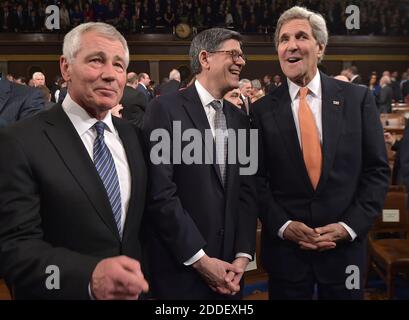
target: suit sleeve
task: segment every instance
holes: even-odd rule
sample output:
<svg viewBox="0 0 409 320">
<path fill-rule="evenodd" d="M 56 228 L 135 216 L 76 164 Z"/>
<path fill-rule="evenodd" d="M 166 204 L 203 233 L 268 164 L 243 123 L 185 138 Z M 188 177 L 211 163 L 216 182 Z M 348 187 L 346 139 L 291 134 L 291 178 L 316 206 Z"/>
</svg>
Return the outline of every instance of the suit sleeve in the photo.
<svg viewBox="0 0 409 320">
<path fill-rule="evenodd" d="M 35 88 L 29 90 L 27 97 L 21 107 L 18 120 L 20 120 L 28 118 L 43 110 L 44 110 L 45 102 L 40 90 Z"/>
<path fill-rule="evenodd" d="M 383 206 L 389 183 L 390 170 L 387 158 L 383 130 L 375 103 L 373 95 L 367 90 L 360 107 L 362 111 L 362 169 L 354 200 L 344 214 L 342 221 L 348 225 L 360 238 L 364 238 L 371 227 L 374 220 L 382 211 Z"/>
<path fill-rule="evenodd" d="M 245 174 L 244 170 L 247 166 L 240 164 L 240 169 L 244 172 L 239 172 L 240 187 L 239 196 L 239 212 L 236 233 L 235 253 L 245 253 L 253 256 L 255 251 L 256 241 L 257 217 L 257 196 L 255 174 L 250 172 L 252 174 Z M 247 115 L 240 115 L 245 123 L 243 127 L 247 130 L 246 141 L 247 141 L 246 146 L 247 152 L 250 156 L 250 162 L 249 167 L 251 167 L 253 161 L 258 165 L 257 160 L 257 148 L 250 143 L 257 142 L 252 140 L 250 136 L 251 132 Z"/>
<path fill-rule="evenodd" d="M 151 183 L 150 182 L 151 197 L 147 216 L 149 220 L 148 225 L 151 226 L 170 250 L 179 263 L 183 263 L 189 259 L 205 246 L 206 242 L 189 213 L 185 211 L 178 196 L 177 186 L 173 180 L 174 166 L 171 159 L 172 151 L 172 121 L 169 115 L 169 108 L 161 103 L 159 99 L 154 99 L 149 105 L 145 114 L 143 130 L 150 156 L 149 162 Z M 160 163 L 154 164 L 160 141 L 153 141 L 153 135 L 158 132 L 169 137 L 168 143 L 162 139 L 164 148 L 162 148 L 162 156 L 164 160 Z"/>
<path fill-rule="evenodd" d="M 286 212 L 275 200 L 271 192 L 269 184 L 269 174 L 265 162 L 266 160 L 264 151 L 262 119 L 261 110 L 262 105 L 256 103 L 253 109 L 253 116 L 252 127 L 258 130 L 258 168 L 256 176 L 256 182 L 258 199 L 259 217 L 262 223 L 264 232 L 266 232 L 273 237 L 278 237 L 278 230 L 289 220 L 291 220 L 289 216 Z"/>
<path fill-rule="evenodd" d="M 51 246 L 44 238 L 42 229 L 40 192 L 47 192 L 40 190 L 30 166 L 30 162 L 19 142 L 4 133 L 0 133 L 0 149 L 8 152 L 0 152 L 0 275 L 3 276 L 16 294 L 15 298 L 58 299 L 88 299 L 88 286 L 93 270 L 100 259 L 83 254 L 77 253 L 65 248 Z M 58 290 L 47 287 L 47 277 L 54 275 L 58 279 L 60 288 Z M 47 270 L 49 266 L 58 266 L 58 273 Z"/>
</svg>

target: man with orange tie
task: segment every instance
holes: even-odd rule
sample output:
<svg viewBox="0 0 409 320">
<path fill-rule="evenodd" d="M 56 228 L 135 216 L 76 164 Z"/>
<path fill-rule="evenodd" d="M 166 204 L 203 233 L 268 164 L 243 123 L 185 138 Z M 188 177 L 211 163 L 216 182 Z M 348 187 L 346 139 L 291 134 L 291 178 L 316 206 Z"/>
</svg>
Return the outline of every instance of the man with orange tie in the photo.
<svg viewBox="0 0 409 320">
<path fill-rule="evenodd" d="M 325 19 L 320 15 L 299 7 L 293 7 L 282 14 L 276 26 L 275 43 L 281 67 L 287 78 L 280 87 L 255 103 L 253 107 L 254 125 L 259 129 L 259 175 L 260 215 L 263 225 L 262 248 L 262 262 L 269 275 L 269 299 L 312 299 L 315 293 L 319 299 L 362 299 L 362 278 L 365 268 L 366 235 L 376 216 L 381 212 L 385 195 L 388 188 L 389 171 L 382 129 L 374 99 L 366 88 L 333 79 L 318 71 L 317 64 L 322 60 L 328 37 Z"/>
</svg>

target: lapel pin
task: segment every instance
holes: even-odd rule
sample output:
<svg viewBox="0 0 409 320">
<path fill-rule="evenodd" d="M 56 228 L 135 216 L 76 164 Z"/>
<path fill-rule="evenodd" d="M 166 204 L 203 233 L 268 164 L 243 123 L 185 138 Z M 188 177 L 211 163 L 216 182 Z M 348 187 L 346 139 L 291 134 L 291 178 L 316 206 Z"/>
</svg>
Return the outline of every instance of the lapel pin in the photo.
<svg viewBox="0 0 409 320">
<path fill-rule="evenodd" d="M 333 100 L 333 104 L 336 105 L 340 105 L 340 102 L 336 100 Z"/>
</svg>

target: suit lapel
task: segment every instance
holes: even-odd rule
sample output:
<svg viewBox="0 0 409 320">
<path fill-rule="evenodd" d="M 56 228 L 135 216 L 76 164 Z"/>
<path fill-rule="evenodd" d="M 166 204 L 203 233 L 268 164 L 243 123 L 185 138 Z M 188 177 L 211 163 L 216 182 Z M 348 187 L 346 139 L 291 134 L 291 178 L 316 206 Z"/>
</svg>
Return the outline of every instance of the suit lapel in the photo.
<svg viewBox="0 0 409 320">
<path fill-rule="evenodd" d="M 336 81 L 321 73 L 322 95 L 322 119 L 323 141 L 323 167 L 320 181 L 317 187 L 317 191 L 322 189 L 328 177 L 329 171 L 331 170 L 335 156 L 336 150 L 342 127 L 342 113 L 344 101 L 344 98 L 342 94 L 342 89 L 337 85 Z"/>
<path fill-rule="evenodd" d="M 60 105 L 56 105 L 46 116 L 46 122 L 50 125 L 45 129 L 45 133 L 58 152 L 62 160 L 78 183 L 101 218 L 109 228 L 116 236 L 120 240 L 119 234 L 105 188 L 91 159 L 82 141 L 68 117 L 65 113 Z"/>
<path fill-rule="evenodd" d="M 0 114 L 1 112 L 5 106 L 9 98 L 11 89 L 11 86 L 9 82 L 5 80 L 0 80 Z"/>
<path fill-rule="evenodd" d="M 143 155 L 143 151 L 140 147 L 140 144 L 135 142 L 138 137 L 133 127 L 124 125 L 124 123 L 113 117 L 113 122 L 121 139 L 127 158 L 131 176 L 131 189 L 129 205 L 126 216 L 123 234 L 123 242 L 128 235 L 128 230 L 133 230 L 129 226 L 133 225 L 134 220 L 139 218 L 137 204 L 145 203 L 145 194 L 142 189 L 146 185 L 147 177 L 147 170 L 145 166 L 145 161 Z M 134 147 L 138 145 L 138 149 Z"/>
<path fill-rule="evenodd" d="M 303 179 L 304 183 L 312 189 L 312 187 L 305 165 L 296 129 L 293 115 L 291 107 L 291 96 L 290 98 L 287 82 L 285 81 L 282 85 L 275 90 L 273 94 L 273 99 L 277 100 L 272 104 L 277 106 L 274 110 L 275 122 L 284 141 L 284 145 L 296 170 L 298 171 L 297 175 Z"/>
<path fill-rule="evenodd" d="M 212 146 L 207 145 L 205 139 L 205 133 L 207 129 L 210 134 L 210 126 L 198 94 L 194 85 L 193 85 L 182 91 L 181 90 L 182 95 L 187 99 L 183 106 L 197 129 L 200 131 L 205 148 L 204 147 L 204 152 L 207 152 L 208 155 L 212 154 L 212 165 L 214 169 L 220 183 L 223 188 L 223 185 L 220 170 L 218 165 L 215 160 L 216 150 L 214 140 L 212 140 Z"/>
</svg>

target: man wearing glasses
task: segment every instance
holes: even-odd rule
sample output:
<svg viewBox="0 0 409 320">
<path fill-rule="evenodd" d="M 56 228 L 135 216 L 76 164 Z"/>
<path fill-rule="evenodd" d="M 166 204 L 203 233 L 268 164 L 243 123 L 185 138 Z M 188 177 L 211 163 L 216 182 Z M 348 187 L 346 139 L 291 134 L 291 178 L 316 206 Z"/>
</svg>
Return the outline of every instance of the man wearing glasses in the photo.
<svg viewBox="0 0 409 320">
<path fill-rule="evenodd" d="M 240 73 L 245 63 L 241 45 L 241 35 L 228 29 L 214 28 L 203 31 L 194 38 L 190 48 L 191 68 L 196 77 L 194 84 L 184 90 L 160 97 L 152 101 L 145 115 L 144 131 L 151 150 L 151 200 L 147 216 L 148 255 L 151 268 L 152 290 L 154 297 L 161 299 L 217 299 L 238 298 L 242 282 L 242 275 L 255 250 L 256 210 L 253 177 L 240 175 L 237 154 L 230 154 L 227 162 L 227 152 L 230 141 L 224 135 L 221 139 L 219 134 L 249 128 L 248 119 L 238 108 L 222 98 L 226 93 L 234 88 L 238 88 Z M 176 150 L 170 147 L 170 164 L 153 164 L 152 153 L 157 142 L 151 140 L 151 133 L 157 128 L 166 129 L 170 134 L 175 123 L 179 123 L 183 133 L 193 129 L 200 133 L 199 141 L 205 140 L 205 131 L 215 140 L 212 147 L 200 145 L 200 158 L 204 159 L 213 148 L 212 163 L 205 162 L 189 164 L 184 162 L 183 155 L 181 163 L 175 164 Z M 182 140 L 182 150 L 191 142 Z"/>
</svg>

